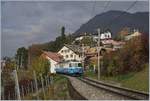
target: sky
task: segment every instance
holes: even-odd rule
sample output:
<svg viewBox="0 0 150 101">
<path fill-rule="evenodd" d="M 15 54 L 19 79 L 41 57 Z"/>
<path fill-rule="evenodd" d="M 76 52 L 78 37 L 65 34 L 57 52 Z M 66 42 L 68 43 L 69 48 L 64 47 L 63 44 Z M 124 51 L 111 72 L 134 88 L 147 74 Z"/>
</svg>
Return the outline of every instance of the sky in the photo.
<svg viewBox="0 0 150 101">
<path fill-rule="evenodd" d="M 39 43 L 49 42 L 50 41 L 55 40 L 56 37 L 60 35 L 60 28 L 64 25 L 66 29 L 66 33 L 72 33 L 79 29 L 81 25 L 85 23 L 93 17 L 98 14 L 111 10 L 125 10 L 129 7 L 135 2 L 133 1 L 126 1 L 122 2 L 118 1 L 69 1 L 56 1 L 58 2 L 52 1 L 2 1 L 1 6 L 1 56 L 7 56 L 11 57 L 15 55 L 17 48 L 25 46 L 26 47 L 27 47 L 32 44 Z M 149 8 L 148 1 L 139 1 L 135 3 L 135 4 L 132 8 L 127 11 L 131 13 L 140 12 L 145 12 L 149 10 Z"/>
</svg>

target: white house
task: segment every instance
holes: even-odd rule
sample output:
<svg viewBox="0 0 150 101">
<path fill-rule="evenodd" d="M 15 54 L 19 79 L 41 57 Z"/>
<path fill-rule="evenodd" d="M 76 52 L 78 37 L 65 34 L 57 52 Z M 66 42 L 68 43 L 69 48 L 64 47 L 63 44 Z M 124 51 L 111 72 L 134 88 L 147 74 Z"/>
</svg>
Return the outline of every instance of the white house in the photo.
<svg viewBox="0 0 150 101">
<path fill-rule="evenodd" d="M 107 32 L 101 33 L 100 39 L 104 40 L 102 39 L 108 39 L 112 38 L 111 34 L 108 30 Z"/>
<path fill-rule="evenodd" d="M 138 30 L 134 30 L 133 34 L 132 34 L 125 36 L 125 40 L 129 40 L 133 38 L 134 37 L 142 35 L 141 34 Z"/>
<path fill-rule="evenodd" d="M 113 49 L 116 50 L 117 50 L 123 47 L 124 44 L 125 46 L 125 42 L 119 41 L 115 41 L 111 44 L 113 45 Z"/>
<path fill-rule="evenodd" d="M 103 40 L 111 39 L 112 37 L 111 32 L 108 31 L 100 34 L 100 39 Z M 98 35 L 93 35 L 93 40 L 96 41 L 98 40 Z"/>
<path fill-rule="evenodd" d="M 50 72 L 52 73 L 56 73 L 55 69 L 57 64 L 63 60 L 63 58 L 60 54 L 52 52 L 47 52 L 45 50 L 41 56 L 44 58 L 48 59 L 48 60 L 50 63 Z"/>
<path fill-rule="evenodd" d="M 79 37 L 78 37 L 74 40 L 77 41 L 81 41 L 84 37 L 85 36 L 81 36 Z"/>
<path fill-rule="evenodd" d="M 72 60 L 82 61 L 82 48 L 80 46 L 76 45 L 67 45 L 67 44 L 63 46 L 62 49 L 61 49 L 57 52 L 62 55 L 65 61 Z"/>
<path fill-rule="evenodd" d="M 109 40 L 103 40 L 101 41 L 103 45 L 104 48 L 113 48 L 115 50 L 122 48 L 125 43 L 125 42 L 120 41 L 116 41 L 111 39 Z"/>
</svg>

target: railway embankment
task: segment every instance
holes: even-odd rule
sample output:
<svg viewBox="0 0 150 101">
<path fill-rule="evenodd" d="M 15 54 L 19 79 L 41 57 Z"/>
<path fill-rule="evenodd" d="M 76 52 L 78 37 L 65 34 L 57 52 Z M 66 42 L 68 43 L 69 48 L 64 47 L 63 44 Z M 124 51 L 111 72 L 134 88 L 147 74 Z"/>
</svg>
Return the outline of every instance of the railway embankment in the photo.
<svg viewBox="0 0 150 101">
<path fill-rule="evenodd" d="M 110 92 L 107 91 L 103 89 L 97 89 L 97 88 L 85 83 L 86 82 L 83 82 L 80 80 L 74 77 L 67 76 L 67 77 L 69 80 L 72 86 L 72 89 L 74 89 L 74 91 L 72 91 L 73 92 L 75 91 L 79 93 L 77 94 L 80 94 L 80 97 L 78 98 L 76 95 L 76 99 L 81 100 L 82 100 L 83 97 L 84 99 L 91 100 L 124 100 L 128 99 L 127 97 L 120 95 Z M 82 98 L 80 98 L 81 97 L 82 95 Z"/>
</svg>

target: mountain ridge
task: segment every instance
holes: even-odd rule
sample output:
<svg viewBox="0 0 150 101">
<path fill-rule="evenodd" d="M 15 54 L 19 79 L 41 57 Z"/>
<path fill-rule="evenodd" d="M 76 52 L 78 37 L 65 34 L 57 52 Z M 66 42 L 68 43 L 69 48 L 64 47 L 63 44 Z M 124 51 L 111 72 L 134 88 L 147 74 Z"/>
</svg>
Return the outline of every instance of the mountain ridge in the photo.
<svg viewBox="0 0 150 101">
<path fill-rule="evenodd" d="M 125 27 L 128 27 L 132 29 L 140 29 L 138 30 L 144 33 L 149 33 L 149 12 L 139 12 L 131 13 L 123 11 L 114 10 L 110 10 L 112 11 L 109 11 L 99 14 L 95 16 L 85 23 L 80 26 L 81 27 L 72 34 L 75 36 L 79 36 L 86 32 L 86 33 L 90 33 L 94 34 L 97 33 L 96 30 L 97 28 L 101 28 L 101 32 L 102 31 L 110 30 L 112 32 L 112 36 L 116 36 L 116 35 L 119 31 Z"/>
</svg>

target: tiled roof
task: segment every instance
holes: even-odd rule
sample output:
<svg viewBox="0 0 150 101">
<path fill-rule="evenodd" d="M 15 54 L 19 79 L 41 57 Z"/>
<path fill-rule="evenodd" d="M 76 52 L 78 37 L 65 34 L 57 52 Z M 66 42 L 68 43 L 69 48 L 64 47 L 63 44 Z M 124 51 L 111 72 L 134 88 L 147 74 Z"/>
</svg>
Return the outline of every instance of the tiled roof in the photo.
<svg viewBox="0 0 150 101">
<path fill-rule="evenodd" d="M 82 48 L 78 45 L 71 45 L 65 44 L 65 46 L 71 50 L 76 53 L 82 53 Z"/>
<path fill-rule="evenodd" d="M 48 51 L 44 51 L 42 55 L 45 56 L 47 56 L 53 60 L 57 62 L 60 62 L 63 58 L 63 56 L 57 53 L 52 52 Z"/>
<path fill-rule="evenodd" d="M 125 44 L 125 42 L 118 41 L 110 40 L 103 40 L 102 42 L 103 44 L 107 44 L 118 45 Z"/>
</svg>

